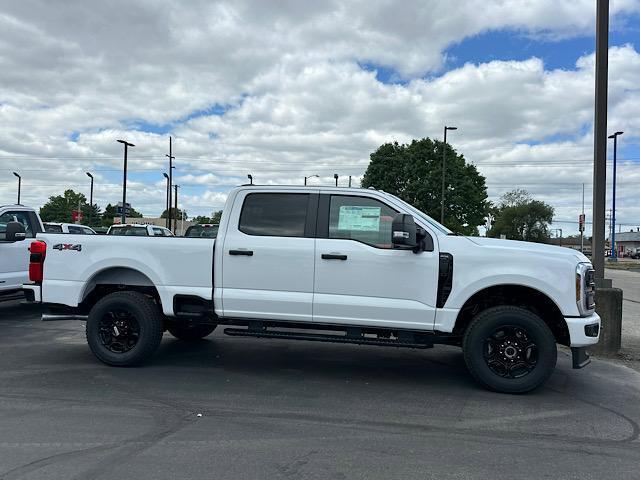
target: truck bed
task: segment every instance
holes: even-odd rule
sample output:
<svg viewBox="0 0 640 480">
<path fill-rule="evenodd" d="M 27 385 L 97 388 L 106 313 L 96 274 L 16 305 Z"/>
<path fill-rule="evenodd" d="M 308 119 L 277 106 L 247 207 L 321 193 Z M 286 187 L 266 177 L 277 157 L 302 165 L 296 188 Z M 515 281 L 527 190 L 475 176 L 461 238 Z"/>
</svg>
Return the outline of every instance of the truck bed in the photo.
<svg viewBox="0 0 640 480">
<path fill-rule="evenodd" d="M 121 284 L 135 284 L 155 286 L 162 302 L 164 314 L 173 315 L 173 299 L 175 295 L 197 296 L 212 301 L 213 289 L 213 255 L 215 239 L 171 237 L 98 236 L 42 233 L 37 235 L 37 240 L 44 241 L 47 245 L 44 269 L 45 285 L 42 289 L 41 296 L 43 302 L 76 306 L 81 303 L 85 295 L 100 283 Z"/>
</svg>

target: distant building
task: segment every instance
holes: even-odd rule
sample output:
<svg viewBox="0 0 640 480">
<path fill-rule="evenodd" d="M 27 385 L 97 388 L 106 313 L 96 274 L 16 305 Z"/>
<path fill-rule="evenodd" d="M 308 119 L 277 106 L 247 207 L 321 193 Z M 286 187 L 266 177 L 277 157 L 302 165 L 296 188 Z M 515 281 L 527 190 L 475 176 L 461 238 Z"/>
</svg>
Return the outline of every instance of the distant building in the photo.
<svg viewBox="0 0 640 480">
<path fill-rule="evenodd" d="M 629 252 L 634 252 L 638 248 L 640 248 L 640 227 L 636 231 L 620 232 L 616 233 L 615 240 L 617 247 L 617 249 L 620 256 Z"/>
<path fill-rule="evenodd" d="M 548 243 L 552 245 L 565 247 L 580 251 L 582 243 L 580 237 L 570 237 L 566 238 L 550 238 Z M 585 237 L 583 242 L 584 244 L 584 253 L 591 253 L 591 238 Z"/>
</svg>

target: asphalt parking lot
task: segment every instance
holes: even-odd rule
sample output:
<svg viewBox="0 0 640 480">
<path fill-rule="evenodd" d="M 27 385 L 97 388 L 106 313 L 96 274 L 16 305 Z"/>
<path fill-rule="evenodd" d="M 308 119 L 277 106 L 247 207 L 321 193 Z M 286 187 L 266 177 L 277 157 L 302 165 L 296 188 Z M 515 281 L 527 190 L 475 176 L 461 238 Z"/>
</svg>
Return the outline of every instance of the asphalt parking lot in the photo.
<svg viewBox="0 0 640 480">
<path fill-rule="evenodd" d="M 84 340 L 83 322 L 41 323 L 34 308 L 0 303 L 0 479 L 92 479 L 111 478 L 166 479 L 206 478 L 217 479 L 295 478 L 344 479 L 578 478 L 582 479 L 637 478 L 640 461 L 640 373 L 610 361 L 596 360 L 583 371 L 570 370 L 570 357 L 562 350 L 555 375 L 542 390 L 519 396 L 495 394 L 478 387 L 467 374 L 460 351 L 446 346 L 424 351 L 226 337 L 217 331 L 206 340 L 191 345 L 166 336 L 153 362 L 146 367 L 120 369 L 104 366 L 93 358 Z"/>
</svg>

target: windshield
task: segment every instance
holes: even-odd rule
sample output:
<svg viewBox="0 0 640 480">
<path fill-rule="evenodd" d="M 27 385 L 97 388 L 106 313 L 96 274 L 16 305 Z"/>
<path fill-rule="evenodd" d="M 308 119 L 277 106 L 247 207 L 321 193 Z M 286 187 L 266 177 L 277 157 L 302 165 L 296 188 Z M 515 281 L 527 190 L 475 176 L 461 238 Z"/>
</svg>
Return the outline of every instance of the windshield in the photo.
<svg viewBox="0 0 640 480">
<path fill-rule="evenodd" d="M 114 227 L 109 231 L 109 235 L 130 236 L 146 236 L 148 235 L 146 227 L 138 227 L 128 226 L 126 227 Z"/>
<path fill-rule="evenodd" d="M 448 234 L 453 232 L 423 212 L 419 210 L 403 200 L 396 196 L 385 192 L 388 195 L 401 202 L 404 207 L 408 210 L 415 216 L 421 219 L 428 224 L 441 232 L 441 233 Z"/>
<path fill-rule="evenodd" d="M 212 238 L 216 238 L 218 231 L 219 226 L 217 225 L 206 226 L 200 225 L 189 226 L 185 234 L 185 237 L 191 237 Z"/>
</svg>

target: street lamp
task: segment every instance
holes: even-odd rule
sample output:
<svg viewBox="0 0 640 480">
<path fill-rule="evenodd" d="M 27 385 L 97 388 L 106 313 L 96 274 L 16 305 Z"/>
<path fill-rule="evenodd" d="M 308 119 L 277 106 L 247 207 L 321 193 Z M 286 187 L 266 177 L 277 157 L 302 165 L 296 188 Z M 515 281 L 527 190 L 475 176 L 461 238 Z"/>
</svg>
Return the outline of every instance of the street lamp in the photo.
<svg viewBox="0 0 640 480">
<path fill-rule="evenodd" d="M 304 179 L 304 185 L 307 186 L 307 180 L 310 178 L 319 178 L 319 175 L 315 174 L 316 175 L 305 176 Z"/>
<path fill-rule="evenodd" d="M 338 185 L 338 179 L 339 177 L 337 173 L 335 173 L 334 175 L 335 183 L 336 188 Z"/>
<path fill-rule="evenodd" d="M 124 145 L 124 158 L 123 181 L 123 202 L 122 200 L 123 205 L 122 207 L 121 222 L 123 225 L 126 224 L 126 192 L 127 170 L 127 161 L 128 147 L 134 147 L 135 145 L 124 140 L 120 139 L 116 141 Z"/>
<path fill-rule="evenodd" d="M 253 185 L 253 178 L 251 174 L 248 174 L 247 176 L 250 181 L 250 185 Z"/>
<path fill-rule="evenodd" d="M 167 228 L 171 230 L 172 222 L 172 217 L 171 213 L 172 205 L 171 207 L 172 194 L 171 190 L 173 170 L 176 166 L 173 166 L 173 161 L 176 157 L 172 155 L 172 137 L 170 136 L 169 154 L 164 155 L 169 158 L 169 184 L 168 205 L 167 214 L 168 220 L 168 224 Z"/>
<path fill-rule="evenodd" d="M 89 172 L 86 172 L 86 174 L 90 179 L 91 183 L 90 184 L 90 204 L 89 221 L 91 225 L 92 223 L 93 203 L 93 193 L 94 179 L 93 175 Z"/>
<path fill-rule="evenodd" d="M 612 226 L 611 245 L 611 260 L 615 262 L 617 259 L 617 251 L 615 243 L 615 229 L 616 207 L 616 179 L 617 157 L 617 137 L 625 132 L 618 131 L 613 134 L 607 137 L 614 140 L 613 167 L 613 175 L 612 198 L 613 196 L 612 205 L 612 215 L 611 222 Z"/>
<path fill-rule="evenodd" d="M 18 173 L 14 172 L 12 174 L 18 178 L 18 189 L 17 200 L 17 204 L 20 204 L 21 196 L 21 177 Z"/>
<path fill-rule="evenodd" d="M 457 130 L 457 127 L 448 126 L 444 125 L 444 140 L 443 144 L 442 167 L 442 179 L 441 202 L 441 224 L 444 224 L 445 194 L 445 179 L 446 159 L 447 137 L 447 130 Z"/>
<path fill-rule="evenodd" d="M 169 228 L 169 222 L 168 224 L 169 216 L 168 217 L 169 213 L 170 191 L 170 179 L 169 175 L 165 172 L 163 172 L 163 176 L 165 177 L 167 182 L 166 191 L 165 212 L 167 216 L 165 224 L 166 224 L 167 228 Z"/>
<path fill-rule="evenodd" d="M 175 206 L 174 210 L 177 217 L 178 211 L 178 189 L 180 186 L 176 184 L 174 187 L 175 193 L 174 197 Z M 174 229 L 173 233 L 176 234 L 177 230 L 177 218 L 176 218 L 174 223 L 173 224 Z"/>
</svg>

